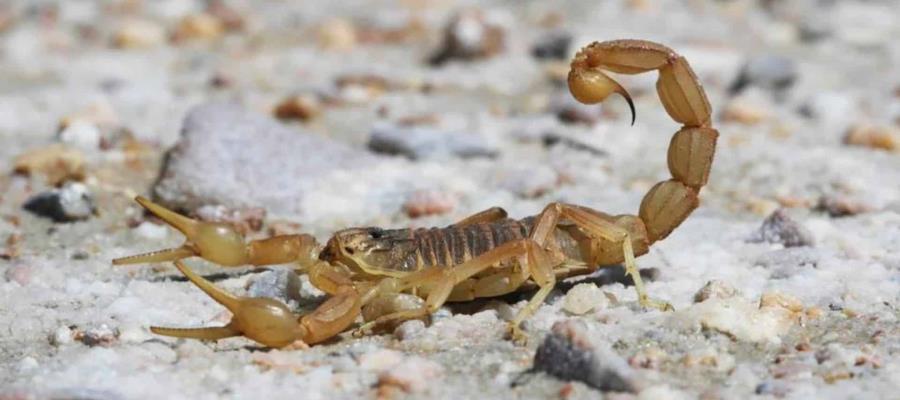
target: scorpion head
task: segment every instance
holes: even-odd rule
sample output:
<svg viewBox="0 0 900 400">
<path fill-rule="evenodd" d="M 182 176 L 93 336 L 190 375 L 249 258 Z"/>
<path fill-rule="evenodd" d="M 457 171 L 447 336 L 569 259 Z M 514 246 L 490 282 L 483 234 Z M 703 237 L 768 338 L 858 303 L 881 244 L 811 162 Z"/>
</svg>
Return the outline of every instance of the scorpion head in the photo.
<svg viewBox="0 0 900 400">
<path fill-rule="evenodd" d="M 405 265 L 410 254 L 415 251 L 414 243 L 407 230 L 387 230 L 375 227 L 345 229 L 338 232 L 329 240 L 319 258 L 325 261 L 340 263 L 352 267 L 363 269 L 382 269 L 389 266 L 396 267 Z"/>
</svg>

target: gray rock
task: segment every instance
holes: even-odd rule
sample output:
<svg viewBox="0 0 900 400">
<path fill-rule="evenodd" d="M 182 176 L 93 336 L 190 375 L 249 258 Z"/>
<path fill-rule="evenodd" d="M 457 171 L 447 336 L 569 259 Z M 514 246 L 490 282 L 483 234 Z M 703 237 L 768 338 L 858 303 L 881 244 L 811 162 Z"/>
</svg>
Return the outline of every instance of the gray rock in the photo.
<svg viewBox="0 0 900 400">
<path fill-rule="evenodd" d="M 552 31 L 540 37 L 533 46 L 531 52 L 532 56 L 538 59 L 552 59 L 565 60 L 569 55 L 569 49 L 572 41 L 572 37 L 570 33 L 563 31 Z"/>
<path fill-rule="evenodd" d="M 96 214 L 96 208 L 91 194 L 85 185 L 73 182 L 65 185 L 61 188 L 40 193 L 27 200 L 23 206 L 24 209 L 38 216 L 49 218 L 57 222 L 71 222 L 86 219 Z"/>
<path fill-rule="evenodd" d="M 286 127 L 272 118 L 250 112 L 234 104 L 205 104 L 192 110 L 185 120 L 181 138 L 175 147 L 169 151 L 160 177 L 153 190 L 158 200 L 170 208 L 192 211 L 206 205 L 222 205 L 232 209 L 262 207 L 271 215 L 286 217 L 302 216 L 303 195 L 314 191 L 326 182 L 332 174 L 358 170 L 374 163 L 376 158 L 370 154 L 310 133 Z"/>
<path fill-rule="evenodd" d="M 748 239 L 748 242 L 758 243 L 762 242 L 771 243 L 779 243 L 787 247 L 814 246 L 814 238 L 812 234 L 808 229 L 791 218 L 784 209 L 778 209 L 771 214 L 763 223 L 761 227 Z"/>
<path fill-rule="evenodd" d="M 266 297 L 280 300 L 287 303 L 301 300 L 300 291 L 301 281 L 295 272 L 289 268 L 274 268 L 273 270 L 254 275 L 251 279 L 247 289 L 249 297 Z"/>
<path fill-rule="evenodd" d="M 780 92 L 790 88 L 796 80 L 798 72 L 794 61 L 788 58 L 776 55 L 766 54 L 749 59 L 744 65 L 736 79 L 732 84 L 729 90 L 733 95 L 739 93 L 747 87 L 754 86 Z"/>
<path fill-rule="evenodd" d="M 384 123 L 375 126 L 372 130 L 368 146 L 373 151 L 388 154 L 401 155 L 414 159 L 438 159 L 453 156 L 465 158 L 476 157 L 493 157 L 497 155 L 498 149 L 488 142 L 484 136 L 474 133 L 459 131 L 450 131 L 418 126 L 408 127 Z"/>
<path fill-rule="evenodd" d="M 551 332 L 537 350 L 535 356 L 533 370 L 543 372 L 563 380 L 577 380 L 602 391 L 629 392 L 635 392 L 636 388 L 629 377 L 631 372 L 625 360 L 610 350 L 595 345 L 591 342 L 583 322 L 573 319 L 558 322 L 554 325 Z"/>
</svg>

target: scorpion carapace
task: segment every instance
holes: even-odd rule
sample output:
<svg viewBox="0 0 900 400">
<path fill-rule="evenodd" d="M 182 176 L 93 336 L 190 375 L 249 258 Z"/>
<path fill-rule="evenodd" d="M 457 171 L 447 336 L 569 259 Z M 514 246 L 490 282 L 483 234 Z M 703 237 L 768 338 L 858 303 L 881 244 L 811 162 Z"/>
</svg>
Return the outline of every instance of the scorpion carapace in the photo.
<svg viewBox="0 0 900 400">
<path fill-rule="evenodd" d="M 187 236 L 182 247 L 114 260 L 114 264 L 172 261 L 191 281 L 234 314 L 232 321 L 224 327 L 181 329 L 152 327 L 155 333 L 172 336 L 211 339 L 242 335 L 268 346 L 304 345 L 324 341 L 351 327 L 360 315 L 367 321 L 356 330 L 359 335 L 409 319 L 425 317 L 448 301 L 462 301 L 511 293 L 526 284 L 538 286 L 537 292 L 509 323 L 509 332 L 514 339 L 524 339 L 519 324 L 535 312 L 560 278 L 594 271 L 599 267 L 623 263 L 634 282 L 640 305 L 669 310 L 669 303 L 647 297 L 634 258 L 647 252 L 651 244 L 668 236 L 698 205 L 698 194 L 709 175 L 718 134 L 710 125 L 711 110 L 703 88 L 684 58 L 663 45 L 638 39 L 592 43 L 575 54 L 568 77 L 569 90 L 577 100 L 589 104 L 601 102 L 614 92 L 626 97 L 634 117 L 633 103 L 627 91 L 603 71 L 626 74 L 658 71 L 657 91 L 667 113 L 683 127 L 672 137 L 668 152 L 668 167 L 673 178 L 654 185 L 642 200 L 638 214 L 613 216 L 583 206 L 553 202 L 538 215 L 518 220 L 509 219 L 501 208 L 490 208 L 445 228 L 407 229 L 353 228 L 339 231 L 321 247 L 311 235 L 284 235 L 249 242 L 227 225 L 191 220 L 140 197 L 137 202 Z M 237 297 L 224 292 L 194 273 L 179 260 L 195 255 L 224 266 L 293 263 L 310 277 L 311 283 L 331 296 L 313 312 L 299 317 L 277 300 Z M 412 297 L 418 301 L 394 301 Z"/>
</svg>

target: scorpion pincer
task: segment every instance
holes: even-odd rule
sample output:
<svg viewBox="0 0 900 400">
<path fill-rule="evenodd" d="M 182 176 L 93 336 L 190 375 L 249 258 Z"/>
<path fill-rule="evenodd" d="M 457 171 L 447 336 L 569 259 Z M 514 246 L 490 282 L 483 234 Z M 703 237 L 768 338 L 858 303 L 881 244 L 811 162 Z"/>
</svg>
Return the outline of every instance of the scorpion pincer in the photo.
<svg viewBox="0 0 900 400">
<path fill-rule="evenodd" d="M 518 341 L 525 339 L 519 325 L 538 309 L 559 279 L 592 272 L 599 268 L 622 263 L 634 282 L 640 306 L 671 310 L 669 303 L 648 297 L 634 258 L 646 253 L 653 243 L 665 238 L 698 206 L 698 193 L 708 180 L 718 134 L 711 126 L 711 109 L 703 88 L 685 59 L 666 46 L 643 40 L 618 40 L 592 43 L 579 51 L 572 61 L 567 83 L 573 96 L 582 103 L 597 104 L 616 92 L 628 101 L 634 122 L 634 105 L 627 91 L 603 71 L 629 75 L 658 70 L 657 91 L 666 112 L 683 127 L 672 137 L 667 158 L 671 179 L 656 183 L 643 198 L 637 215 L 610 215 L 584 206 L 554 202 L 546 206 L 539 215 L 511 220 L 501 208 L 490 208 L 447 227 L 424 229 L 349 228 L 336 233 L 321 247 L 310 234 L 284 235 L 249 241 L 226 224 L 195 221 L 138 196 L 136 201 L 187 237 L 182 247 L 116 259 L 114 265 L 170 261 L 198 287 L 234 314 L 226 326 L 181 329 L 153 327 L 152 331 L 161 335 L 211 340 L 241 335 L 270 347 L 313 344 L 327 340 L 348 329 L 362 315 L 365 321 L 355 332 L 362 335 L 406 320 L 426 317 L 445 303 L 505 295 L 525 285 L 536 285 L 539 289 L 508 325 L 509 336 Z M 307 273 L 311 283 L 331 296 L 313 312 L 299 317 L 278 300 L 232 296 L 193 272 L 181 260 L 195 255 L 222 266 L 261 265 L 295 263 L 297 270 Z"/>
</svg>

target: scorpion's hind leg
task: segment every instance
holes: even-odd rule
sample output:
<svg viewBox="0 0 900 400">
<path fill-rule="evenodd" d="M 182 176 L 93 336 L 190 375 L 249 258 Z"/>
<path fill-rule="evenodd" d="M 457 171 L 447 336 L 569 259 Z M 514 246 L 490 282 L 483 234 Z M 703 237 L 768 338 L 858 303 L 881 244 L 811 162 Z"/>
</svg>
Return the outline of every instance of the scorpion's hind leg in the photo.
<svg viewBox="0 0 900 400">
<path fill-rule="evenodd" d="M 608 217 L 599 212 L 575 205 L 559 203 L 550 203 L 539 216 L 531 235 L 537 243 L 547 243 L 549 236 L 560 219 L 570 220 L 592 238 L 594 255 L 598 265 L 606 265 L 624 261 L 626 272 L 633 280 L 639 303 L 641 306 L 667 310 L 673 309 L 669 303 L 649 297 L 643 284 L 635 259 L 635 254 L 645 254 L 649 245 L 643 222 L 635 216 Z"/>
<path fill-rule="evenodd" d="M 198 256 L 222 266 L 259 265 L 281 264 L 290 262 L 311 263 L 319 246 L 311 235 L 283 235 L 261 240 L 245 241 L 244 236 L 227 224 L 199 221 L 183 216 L 145 198 L 139 196 L 135 200 L 146 209 L 182 233 L 186 239 L 185 243 L 180 247 L 114 259 L 113 264 L 118 265 L 157 262 L 172 261 Z"/>
</svg>

